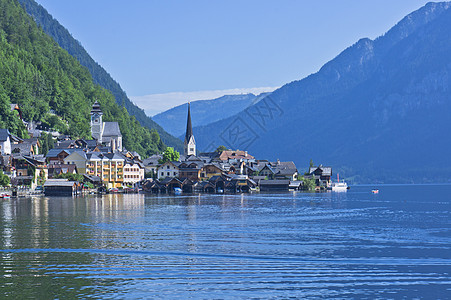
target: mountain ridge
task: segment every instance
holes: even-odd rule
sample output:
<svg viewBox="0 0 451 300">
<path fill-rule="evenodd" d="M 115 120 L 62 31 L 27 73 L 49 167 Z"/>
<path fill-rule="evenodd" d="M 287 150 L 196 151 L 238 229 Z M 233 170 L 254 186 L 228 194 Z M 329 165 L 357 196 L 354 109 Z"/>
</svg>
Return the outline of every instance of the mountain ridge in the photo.
<svg viewBox="0 0 451 300">
<path fill-rule="evenodd" d="M 249 93 L 248 94 L 226 95 L 214 99 L 206 100 L 201 100 L 191 101 L 191 111 L 193 122 L 193 126 L 200 126 L 208 124 L 212 122 L 226 118 L 235 114 L 243 110 L 250 105 L 256 102 L 269 93 L 263 93 L 256 95 Z M 158 114 L 153 117 L 152 119 L 173 135 L 183 139 L 184 135 L 187 107 L 187 103 L 184 103 Z"/>
<path fill-rule="evenodd" d="M 251 142 L 248 150 L 255 156 L 273 159 L 294 160 L 299 165 L 312 159 L 335 166 L 344 175 L 359 182 L 428 182 L 432 180 L 448 181 L 451 176 L 442 164 L 450 159 L 441 149 L 451 144 L 448 139 L 441 139 L 427 128 L 418 126 L 426 121 L 430 128 L 445 128 L 451 130 L 451 124 L 437 117 L 451 111 L 451 107 L 446 99 L 451 85 L 449 73 L 451 45 L 451 36 L 446 29 L 451 27 L 451 11 L 449 2 L 427 4 L 404 18 L 382 36 L 374 40 L 361 39 L 328 62 L 317 72 L 303 79 L 288 83 L 246 110 L 228 119 L 193 129 L 200 149 L 208 150 L 221 143 L 232 148 L 243 148 L 247 144 L 241 141 Z M 427 163 L 423 157 L 432 144 L 440 154 Z M 233 133 L 245 130 L 250 138 L 237 139 Z M 262 117 L 261 111 L 266 111 L 266 118 Z M 417 135 L 408 131 L 415 130 Z M 429 170 L 438 170 L 434 174 Z M 417 148 L 415 152 L 408 150 Z"/>
</svg>

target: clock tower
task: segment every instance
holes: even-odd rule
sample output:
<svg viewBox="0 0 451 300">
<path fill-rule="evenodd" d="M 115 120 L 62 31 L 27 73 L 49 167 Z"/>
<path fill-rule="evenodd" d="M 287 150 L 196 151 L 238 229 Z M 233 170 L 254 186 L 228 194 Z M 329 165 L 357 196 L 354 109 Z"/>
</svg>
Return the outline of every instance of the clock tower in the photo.
<svg viewBox="0 0 451 300">
<path fill-rule="evenodd" d="M 96 142 L 99 144 L 103 143 L 102 142 L 103 127 L 102 116 L 103 114 L 100 108 L 100 104 L 96 100 L 92 107 L 91 114 L 90 112 L 91 118 L 91 134 L 94 139 L 98 141 Z"/>
</svg>

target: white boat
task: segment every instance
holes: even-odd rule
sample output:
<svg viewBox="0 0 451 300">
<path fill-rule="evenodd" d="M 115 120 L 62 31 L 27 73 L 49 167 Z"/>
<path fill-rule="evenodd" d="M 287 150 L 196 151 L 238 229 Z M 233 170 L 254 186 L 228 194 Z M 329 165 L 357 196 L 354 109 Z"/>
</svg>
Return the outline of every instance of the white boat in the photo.
<svg viewBox="0 0 451 300">
<path fill-rule="evenodd" d="M 331 185 L 331 190 L 337 192 L 342 192 L 347 191 L 348 187 L 347 183 L 342 181 L 343 182 L 333 182 Z"/>
<path fill-rule="evenodd" d="M 332 182 L 330 188 L 332 191 L 337 192 L 343 192 L 347 191 L 348 187 L 347 183 L 343 181 L 341 182 L 340 183 L 339 176 L 337 173 L 337 182 Z"/>
</svg>

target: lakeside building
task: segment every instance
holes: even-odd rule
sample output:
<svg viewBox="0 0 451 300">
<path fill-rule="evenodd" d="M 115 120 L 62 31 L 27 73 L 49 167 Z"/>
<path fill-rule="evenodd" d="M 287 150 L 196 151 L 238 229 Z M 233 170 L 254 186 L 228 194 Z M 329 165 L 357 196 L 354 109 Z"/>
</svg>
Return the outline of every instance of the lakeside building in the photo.
<svg viewBox="0 0 451 300">
<path fill-rule="evenodd" d="M 0 130 L 1 167 L 8 172 L 9 176 L 14 177 L 16 183 L 32 184 L 36 185 L 38 175 L 43 180 L 65 174 L 81 174 L 96 186 L 103 186 L 110 189 L 115 188 L 146 185 L 148 191 L 157 192 L 171 192 L 176 186 L 186 192 L 240 192 L 253 190 L 259 187 L 263 190 L 275 190 L 302 189 L 303 182 L 298 180 L 299 174 L 293 161 L 270 161 L 257 159 L 245 150 L 226 150 L 197 154 L 196 143 L 192 127 L 190 104 L 188 105 L 186 129 L 183 154 L 178 161 L 161 162 L 164 156 L 156 154 L 142 161 L 138 153 L 128 151 L 122 147 L 122 136 L 117 122 L 103 122 L 100 105 L 96 100 L 91 109 L 91 132 L 94 140 L 74 139 L 69 136 L 59 135 L 54 149 L 49 150 L 45 157 L 37 155 L 40 147 L 38 138 L 24 140 L 11 135 L 6 129 Z M 311 168 L 305 178 L 314 178 L 318 186 L 329 187 L 333 168 L 320 166 Z M 153 178 L 145 180 L 146 173 Z"/>
</svg>

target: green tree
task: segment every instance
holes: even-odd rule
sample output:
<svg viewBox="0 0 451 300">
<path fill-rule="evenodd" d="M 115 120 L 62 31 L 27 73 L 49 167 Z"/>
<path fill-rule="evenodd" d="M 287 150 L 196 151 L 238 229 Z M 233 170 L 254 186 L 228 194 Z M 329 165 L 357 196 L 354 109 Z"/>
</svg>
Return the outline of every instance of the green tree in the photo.
<svg viewBox="0 0 451 300">
<path fill-rule="evenodd" d="M 226 146 L 222 145 L 220 145 L 215 151 L 215 152 L 220 153 L 221 153 L 226 150 L 228 150 L 228 148 Z"/>
<path fill-rule="evenodd" d="M 163 158 L 159 160 L 160 165 L 161 164 L 170 161 L 178 161 L 180 157 L 180 154 L 175 150 L 171 147 L 167 147 L 163 154 Z"/>
<path fill-rule="evenodd" d="M 316 187 L 316 182 L 314 178 L 313 177 L 311 178 L 300 177 L 299 180 L 303 181 L 303 190 L 312 191 L 314 191 Z"/>
<path fill-rule="evenodd" d="M 75 173 L 62 173 L 57 176 L 54 178 L 61 179 L 68 179 L 70 181 L 74 181 L 83 182 L 84 180 L 84 176 L 80 174 Z"/>
<path fill-rule="evenodd" d="M 38 185 L 42 185 L 41 186 L 45 183 L 45 171 L 43 170 L 41 170 L 37 179 L 38 179 Z"/>
<path fill-rule="evenodd" d="M 4 187 L 9 185 L 10 183 L 10 178 L 2 172 L 4 171 L 0 169 L 0 186 L 3 186 Z"/>
</svg>

